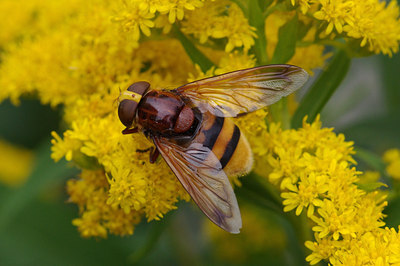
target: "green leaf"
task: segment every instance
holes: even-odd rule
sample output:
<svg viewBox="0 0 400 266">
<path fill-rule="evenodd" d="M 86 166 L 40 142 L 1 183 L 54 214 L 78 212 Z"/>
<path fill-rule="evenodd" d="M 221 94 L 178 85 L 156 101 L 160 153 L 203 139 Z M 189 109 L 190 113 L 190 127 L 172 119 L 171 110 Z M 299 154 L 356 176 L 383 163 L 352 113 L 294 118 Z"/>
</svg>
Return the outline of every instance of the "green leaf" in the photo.
<svg viewBox="0 0 400 266">
<path fill-rule="evenodd" d="M 398 228 L 398 227 L 400 223 L 400 197 L 398 197 L 391 201 L 389 201 L 388 205 L 384 210 L 384 214 L 388 215 L 387 216 L 385 219 L 386 226 Z"/>
<path fill-rule="evenodd" d="M 169 215 L 165 216 L 162 221 L 157 221 L 153 222 L 152 227 L 146 239 L 138 249 L 128 257 L 129 264 L 133 264 L 134 265 L 140 262 L 141 261 L 154 250 L 154 248 L 157 244 L 158 243 L 160 238 L 168 224 L 167 217 L 171 216 Z"/>
<path fill-rule="evenodd" d="M 29 202 L 21 213 L 7 226 L 7 230 L 3 230 L 0 235 L 0 257 L 1 265 L 55 265 L 59 266 L 82 265 L 126 265 L 126 259 L 130 251 L 133 249 L 141 247 L 144 238 L 140 232 L 135 232 L 135 239 L 126 237 L 124 238 L 119 238 L 111 236 L 107 239 L 97 241 L 100 239 L 85 239 L 80 236 L 75 226 L 71 224 L 72 219 L 76 218 L 78 214 L 77 209 L 66 203 L 60 198 L 48 200 L 37 199 Z"/>
<path fill-rule="evenodd" d="M 373 152 L 370 151 L 359 147 L 357 147 L 356 150 L 356 154 L 354 155 L 357 160 L 357 161 L 361 161 L 365 163 L 367 165 L 374 170 L 379 172 L 381 176 L 385 183 L 378 182 L 375 184 L 370 184 L 367 186 L 359 185 L 363 190 L 370 191 L 367 189 L 375 189 L 381 187 L 382 185 L 392 185 L 392 181 L 390 177 L 388 176 L 387 175 L 386 170 L 386 166 L 384 162 L 381 157 Z"/>
<path fill-rule="evenodd" d="M 213 66 L 214 66 L 213 62 L 202 53 L 179 29 L 175 24 L 173 28 L 175 35 L 179 41 L 180 41 L 186 52 L 194 64 L 195 64 L 199 65 L 202 71 L 205 72 L 211 68 Z"/>
<path fill-rule="evenodd" d="M 298 20 L 297 25 L 297 40 L 303 40 L 303 39 L 307 34 L 310 30 L 310 29 L 309 25 L 303 22 Z"/>
<path fill-rule="evenodd" d="M 0 207 L 0 231 L 5 230 L 8 224 L 12 222 L 15 217 L 23 210 L 25 206 L 42 192 L 53 187 L 54 186 L 63 182 L 66 177 L 73 175 L 77 173 L 77 169 L 68 167 L 65 162 L 54 163 L 50 156 L 50 141 L 48 141 L 39 147 L 37 151 L 35 165 L 33 170 L 26 183 L 2 200 Z M 18 168 L 18 165 L 14 166 Z"/>
<path fill-rule="evenodd" d="M 59 107 L 55 109 L 46 105 L 42 105 L 39 100 L 24 97 L 18 106 L 13 105 L 9 100 L 6 100 L 0 104 L 0 138 L 4 139 L 12 143 L 17 144 L 32 149 L 36 148 L 38 144 L 45 140 L 48 136 L 50 132 L 59 126 L 61 119 L 61 108 Z"/>
<path fill-rule="evenodd" d="M 262 10 L 266 10 L 267 8 L 271 6 L 274 1 L 275 0 L 259 0 L 259 6 L 260 6 Z"/>
<path fill-rule="evenodd" d="M 387 187 L 387 184 L 380 182 L 372 182 L 374 183 L 362 184 L 356 184 L 359 189 L 360 187 L 360 189 L 368 192 L 372 192 L 383 187 Z"/>
<path fill-rule="evenodd" d="M 322 72 L 318 78 L 301 101 L 299 106 L 292 119 L 292 128 L 299 128 L 302 124 L 303 117 L 307 115 L 309 123 L 310 122 L 314 121 L 316 117 L 321 111 L 332 95 L 339 86 L 346 75 L 350 66 L 351 60 L 343 50 L 339 50 L 330 62 L 326 70 Z"/>
<path fill-rule="evenodd" d="M 384 150 L 395 147 L 400 147 L 400 118 L 398 114 L 391 114 L 387 116 L 378 116 L 370 118 L 360 121 L 351 124 L 347 127 L 340 130 L 346 137 L 348 139 L 355 141 L 357 145 L 367 149 L 376 151 L 382 154 Z"/>
<path fill-rule="evenodd" d="M 295 52 L 297 38 L 298 32 L 298 19 L 296 15 L 289 21 L 279 29 L 279 36 L 277 45 L 275 49 L 273 57 L 271 61 L 272 64 L 282 64 L 288 62 L 293 56 Z"/>
<path fill-rule="evenodd" d="M 400 82 L 400 77 L 399 73 L 400 65 L 400 54 L 396 54 L 391 58 L 380 56 L 383 70 L 382 73 L 384 85 L 384 91 L 386 95 L 386 101 L 389 111 L 393 113 L 398 113 L 400 109 L 400 90 L 399 86 Z"/>
<path fill-rule="evenodd" d="M 372 168 L 377 171 L 378 171 L 383 175 L 385 174 L 385 170 L 386 166 L 381 157 L 374 153 L 364 149 L 357 147 L 355 157 L 358 158 L 366 163 Z"/>
<path fill-rule="evenodd" d="M 282 129 L 290 129 L 291 127 L 290 115 L 288 109 L 288 102 L 287 97 L 285 97 L 280 100 L 269 107 L 269 112 L 274 122 L 279 122 L 281 126 Z"/>
<path fill-rule="evenodd" d="M 249 1 L 249 17 L 248 17 L 250 25 L 256 28 L 256 33 L 258 37 L 255 39 L 255 43 L 253 49 L 256 55 L 257 63 L 260 65 L 264 65 L 268 63 L 268 57 L 267 53 L 266 48 L 267 43 L 265 35 L 265 21 L 262 10 L 259 5 L 258 1 Z"/>
<path fill-rule="evenodd" d="M 242 185 L 241 187 L 236 189 L 235 192 L 238 196 L 264 208 L 280 214 L 283 213 L 281 200 L 275 189 L 271 185 L 269 182 L 263 182 L 263 179 L 254 173 L 253 172 L 246 176 L 245 178 L 241 179 Z"/>
</svg>

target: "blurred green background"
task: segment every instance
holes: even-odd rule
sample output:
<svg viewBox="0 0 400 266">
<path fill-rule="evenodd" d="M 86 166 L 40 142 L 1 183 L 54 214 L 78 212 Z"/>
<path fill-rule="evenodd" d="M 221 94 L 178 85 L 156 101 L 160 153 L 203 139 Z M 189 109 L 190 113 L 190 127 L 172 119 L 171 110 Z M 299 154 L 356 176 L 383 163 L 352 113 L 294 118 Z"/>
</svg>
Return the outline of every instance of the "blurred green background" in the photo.
<svg viewBox="0 0 400 266">
<path fill-rule="evenodd" d="M 53 109 L 47 106 L 42 106 L 36 99 L 23 99 L 18 108 L 5 100 L 0 106 L 0 138 L 18 146 L 33 150 L 35 159 L 32 173 L 26 182 L 17 187 L 10 187 L 0 183 L 0 265 L 126 265 L 131 264 L 152 265 L 228 265 L 243 264 L 243 261 L 232 261 L 224 255 L 218 253 L 221 249 L 204 234 L 204 217 L 192 203 L 181 203 L 177 210 L 171 212 L 160 222 L 142 222 L 135 230 L 134 235 L 126 237 L 111 236 L 107 239 L 82 239 L 71 221 L 79 215 L 77 207 L 67 202 L 68 197 L 65 191 L 65 181 L 77 175 L 78 171 L 64 162 L 54 163 L 50 158 L 50 133 L 53 129 L 61 134 L 64 128 L 61 119 L 62 108 Z M 356 156 L 359 170 L 383 170 L 384 165 L 379 159 L 385 150 L 395 147 L 400 148 L 400 55 L 395 55 L 392 59 L 381 56 L 353 60 L 351 68 L 340 88 L 330 100 L 322 114 L 323 126 L 334 127 L 336 132 L 345 134 L 347 140 L 354 140 L 356 149 L 360 150 L 360 154 Z M 304 249 L 292 241 L 281 241 L 282 245 L 271 245 L 262 250 L 255 250 L 246 261 L 245 265 L 304 265 Z M 283 230 L 283 235 L 271 235 L 271 242 L 280 242 L 275 237 L 295 238 L 293 230 L 288 223 L 270 212 L 263 211 L 260 219 L 267 219 L 273 230 Z M 385 211 L 391 213 L 386 220 L 387 225 L 396 227 L 400 222 L 400 200 L 391 201 Z M 242 199 L 239 188 L 239 205 L 245 204 Z"/>
</svg>

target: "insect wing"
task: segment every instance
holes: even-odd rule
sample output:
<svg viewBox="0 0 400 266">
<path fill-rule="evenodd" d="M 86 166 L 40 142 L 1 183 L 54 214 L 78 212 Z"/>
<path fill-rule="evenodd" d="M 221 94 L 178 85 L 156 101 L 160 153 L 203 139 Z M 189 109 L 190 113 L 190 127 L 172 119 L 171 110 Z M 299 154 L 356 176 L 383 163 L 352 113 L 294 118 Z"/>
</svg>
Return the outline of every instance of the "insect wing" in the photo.
<svg viewBox="0 0 400 266">
<path fill-rule="evenodd" d="M 154 142 L 164 159 L 175 174 L 183 186 L 202 211 L 206 214 L 211 221 L 225 230 L 232 233 L 238 233 L 242 225 L 240 212 L 234 192 L 227 176 L 223 170 L 218 159 L 211 150 L 200 143 L 193 143 L 187 148 L 172 143 L 166 139 L 155 137 Z"/>
<path fill-rule="evenodd" d="M 281 98 L 290 94 L 302 86 L 308 80 L 308 75 L 306 71 L 299 67 L 290 65 L 268 65 L 236 71 L 209 78 L 204 79 L 190 83 L 176 89 L 179 94 L 192 100 L 197 107 L 203 112 L 209 111 L 216 116 L 229 117 L 235 117 L 240 114 L 251 112 L 277 102 Z"/>
</svg>

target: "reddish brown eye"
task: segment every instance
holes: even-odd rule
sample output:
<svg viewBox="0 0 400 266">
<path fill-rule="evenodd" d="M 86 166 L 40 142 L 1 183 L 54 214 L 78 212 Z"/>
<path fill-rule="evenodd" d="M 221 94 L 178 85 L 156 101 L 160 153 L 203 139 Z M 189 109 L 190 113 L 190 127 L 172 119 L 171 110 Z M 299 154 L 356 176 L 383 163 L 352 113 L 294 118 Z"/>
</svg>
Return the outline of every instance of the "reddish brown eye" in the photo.
<svg viewBox="0 0 400 266">
<path fill-rule="evenodd" d="M 145 95 L 143 94 L 149 89 L 150 85 L 149 83 L 144 81 L 140 81 L 140 82 L 133 83 L 133 84 L 129 86 L 127 90 L 130 91 L 137 93 L 141 95 Z"/>
<path fill-rule="evenodd" d="M 129 128 L 130 127 L 132 126 L 138 104 L 134 101 L 128 100 L 124 100 L 120 102 L 118 109 L 118 114 L 119 118 L 123 125 L 124 125 Z"/>
</svg>

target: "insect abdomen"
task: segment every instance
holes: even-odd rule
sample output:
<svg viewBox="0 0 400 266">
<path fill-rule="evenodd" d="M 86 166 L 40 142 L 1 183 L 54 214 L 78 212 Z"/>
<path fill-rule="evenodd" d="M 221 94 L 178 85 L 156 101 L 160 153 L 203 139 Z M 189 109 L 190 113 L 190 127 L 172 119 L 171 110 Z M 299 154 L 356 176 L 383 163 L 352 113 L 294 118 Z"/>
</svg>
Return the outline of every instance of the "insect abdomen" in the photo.
<svg viewBox="0 0 400 266">
<path fill-rule="evenodd" d="M 251 170 L 253 162 L 253 158 L 250 146 L 245 136 L 235 124 L 231 118 L 218 117 L 214 116 L 209 113 L 205 113 L 204 115 L 202 127 L 198 135 L 194 141 L 199 142 L 211 149 L 219 160 L 227 176 L 237 176 L 246 174 Z"/>
</svg>

